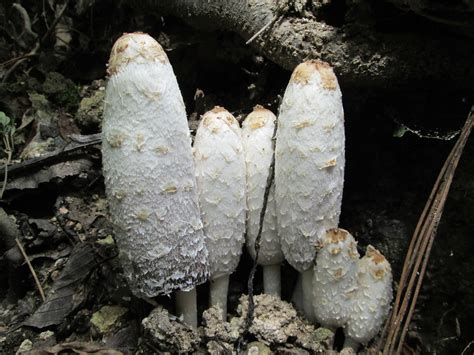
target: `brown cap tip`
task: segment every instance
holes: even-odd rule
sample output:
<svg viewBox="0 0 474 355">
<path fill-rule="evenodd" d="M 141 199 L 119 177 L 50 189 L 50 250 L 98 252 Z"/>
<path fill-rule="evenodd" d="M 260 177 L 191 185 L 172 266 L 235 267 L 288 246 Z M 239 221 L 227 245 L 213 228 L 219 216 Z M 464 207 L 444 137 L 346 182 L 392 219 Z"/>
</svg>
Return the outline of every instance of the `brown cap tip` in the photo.
<svg viewBox="0 0 474 355">
<path fill-rule="evenodd" d="M 323 87 L 328 90 L 335 90 L 337 87 L 337 79 L 335 75 L 331 66 L 327 63 L 323 61 L 319 60 L 310 60 L 304 62 L 300 64 L 295 68 L 291 77 L 290 82 L 300 83 L 300 84 L 304 85 L 308 84 L 311 76 L 316 72 L 320 75 Z"/>
<path fill-rule="evenodd" d="M 349 232 L 343 229 L 337 228 L 333 228 L 326 231 L 326 241 L 328 244 L 331 243 L 335 244 L 339 242 L 345 241 L 349 234 Z"/>
<path fill-rule="evenodd" d="M 368 245 L 366 249 L 366 253 L 365 255 L 370 258 L 371 258 L 375 265 L 376 264 L 380 264 L 386 262 L 386 260 L 384 256 L 376 249 L 371 245 Z"/>
<path fill-rule="evenodd" d="M 111 51 L 107 71 L 109 75 L 114 75 L 124 66 L 131 62 L 138 63 L 147 63 L 157 61 L 157 60 L 163 63 L 166 63 L 168 59 L 162 47 L 157 41 L 147 34 L 140 32 L 136 32 L 132 33 L 124 33 L 115 43 Z"/>
<path fill-rule="evenodd" d="M 253 111 L 248 115 L 246 120 L 244 121 L 244 125 L 250 127 L 250 129 L 254 130 L 263 127 L 267 123 L 269 119 L 275 120 L 275 117 L 271 111 L 267 109 L 260 105 L 256 105 L 253 109 Z"/>
</svg>

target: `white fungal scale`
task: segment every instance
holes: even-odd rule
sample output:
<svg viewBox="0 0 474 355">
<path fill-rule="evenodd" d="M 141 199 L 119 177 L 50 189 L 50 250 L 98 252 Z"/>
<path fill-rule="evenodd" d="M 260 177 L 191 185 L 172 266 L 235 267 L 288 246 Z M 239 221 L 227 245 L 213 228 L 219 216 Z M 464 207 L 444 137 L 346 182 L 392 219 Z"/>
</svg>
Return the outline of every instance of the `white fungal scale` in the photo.
<svg viewBox="0 0 474 355">
<path fill-rule="evenodd" d="M 274 133 L 275 121 L 276 117 L 272 112 L 260 106 L 256 106 L 253 112 L 249 114 L 243 123 L 242 129 L 243 143 L 245 155 L 247 178 L 247 229 L 246 240 L 247 248 L 251 256 L 255 259 L 255 241 L 257 237 L 260 225 L 260 217 L 264 199 L 264 195 L 273 155 L 273 145 L 272 138 Z M 279 237 L 277 231 L 276 209 L 274 195 L 274 182 L 270 188 L 260 242 L 260 248 L 258 261 L 260 265 L 275 265 L 281 263 L 283 259 Z"/>
<path fill-rule="evenodd" d="M 281 240 L 282 250 L 288 262 L 301 273 L 313 266 L 315 255 L 315 245 L 328 229 L 337 227 L 341 208 L 345 164 L 344 149 L 345 138 L 344 133 L 344 117 L 341 92 L 336 78 L 331 67 L 326 63 L 319 61 L 308 61 L 297 66 L 286 89 L 278 118 L 278 129 L 276 145 L 275 176 L 275 197 L 277 210 L 278 230 Z"/>
<path fill-rule="evenodd" d="M 209 267 L 211 279 L 215 279 L 232 273 L 238 265 L 244 240 L 245 226 L 245 208 L 246 204 L 245 195 L 246 184 L 244 151 L 243 150 L 241 132 L 238 122 L 228 111 L 220 107 L 216 107 L 204 115 L 196 133 L 194 144 L 194 154 L 201 212 L 207 248 L 209 252 Z"/>
</svg>

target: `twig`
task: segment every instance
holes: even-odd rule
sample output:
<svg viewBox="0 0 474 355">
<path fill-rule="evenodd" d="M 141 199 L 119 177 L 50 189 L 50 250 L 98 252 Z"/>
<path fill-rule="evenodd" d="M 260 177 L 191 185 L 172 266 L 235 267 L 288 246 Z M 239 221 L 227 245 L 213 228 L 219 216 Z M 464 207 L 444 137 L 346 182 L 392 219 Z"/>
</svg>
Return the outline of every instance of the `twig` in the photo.
<svg viewBox="0 0 474 355">
<path fill-rule="evenodd" d="M 386 335 L 383 354 L 401 353 L 404 341 L 414 310 L 420 290 L 434 240 L 456 168 L 474 122 L 474 105 L 456 143 L 444 164 L 440 172 L 417 225 L 407 252 L 392 313 L 384 328 L 381 340 L 383 341 Z M 383 345 L 379 342 L 379 349 Z"/>
<path fill-rule="evenodd" d="M 91 139 L 88 139 L 83 136 L 76 136 L 75 141 L 70 143 L 64 147 L 43 155 L 39 157 L 34 158 L 18 163 L 11 165 L 8 169 L 8 174 L 12 174 L 20 172 L 24 170 L 40 166 L 56 160 L 75 151 L 95 145 L 100 144 L 101 142 L 101 137 L 97 135 L 91 135 Z M 0 171 L 0 179 L 4 177 L 4 172 Z M 75 143 L 80 141 L 78 140 L 83 139 L 83 143 Z M 83 137 L 83 138 L 76 138 L 78 137 Z"/>
<path fill-rule="evenodd" d="M 247 40 L 245 44 L 247 45 L 254 41 L 257 37 L 261 34 L 272 25 L 278 21 L 282 16 L 274 16 L 273 18 L 258 31 L 248 40 Z"/>
<path fill-rule="evenodd" d="M 37 287 L 40 295 L 43 302 L 45 302 L 45 295 L 43 289 L 34 269 L 33 268 L 31 263 L 21 243 L 17 237 L 15 240 L 18 247 L 27 264 L 36 284 Z"/>
<path fill-rule="evenodd" d="M 14 132 L 13 130 L 9 130 L 9 131 L 3 134 L 4 151 L 7 155 L 7 158 L 4 167 L 4 176 L 3 183 L 2 187 L 0 191 L 0 199 L 2 198 L 5 191 L 8 179 L 8 167 L 11 162 L 14 146 Z"/>
<path fill-rule="evenodd" d="M 462 355 L 466 354 L 466 352 L 471 346 L 472 345 L 474 344 L 474 341 L 470 341 L 472 342 L 469 342 L 465 348 L 463 350 L 461 354 Z"/>
<path fill-rule="evenodd" d="M 254 305 L 253 283 L 258 264 L 258 260 L 260 248 L 260 243 L 269 195 L 274 178 L 275 154 L 276 132 L 277 134 L 278 121 L 276 120 L 272 139 L 273 151 L 272 160 L 269 169 L 269 173 L 267 177 L 266 186 L 263 199 L 263 203 L 260 215 L 259 228 L 257 236 L 255 240 L 254 249 L 255 247 L 255 257 L 249 277 L 248 282 L 248 308 L 243 330 L 238 339 L 237 348 L 238 353 L 240 353 L 243 347 L 245 341 L 245 337 L 248 333 L 253 320 L 255 303 Z"/>
<path fill-rule="evenodd" d="M 56 25 L 64 14 L 67 7 L 69 3 L 69 0 L 66 1 L 48 30 L 40 39 L 39 35 L 35 44 L 31 51 L 23 55 L 16 58 L 17 59 L 4 75 L 3 80 L 2 78 L 2 83 L 6 82 L 9 77 L 14 70 L 22 63 L 26 60 L 37 55 L 38 50 L 39 50 L 44 42 L 54 30 Z M 15 58 L 6 62 L 7 63 L 12 62 Z"/>
<path fill-rule="evenodd" d="M 18 3 L 15 3 L 11 5 L 14 8 L 19 12 L 23 20 L 24 24 L 24 32 L 25 32 L 36 38 L 38 37 L 37 33 L 36 33 L 32 30 L 30 17 L 29 16 L 26 10 L 22 5 Z"/>
</svg>

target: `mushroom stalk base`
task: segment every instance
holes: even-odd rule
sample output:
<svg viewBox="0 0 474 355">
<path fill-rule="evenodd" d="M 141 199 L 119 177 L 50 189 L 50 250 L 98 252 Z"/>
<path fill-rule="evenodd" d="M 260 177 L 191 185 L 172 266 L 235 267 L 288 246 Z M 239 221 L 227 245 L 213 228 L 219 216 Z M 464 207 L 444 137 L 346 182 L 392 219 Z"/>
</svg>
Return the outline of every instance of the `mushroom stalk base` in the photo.
<svg viewBox="0 0 474 355">
<path fill-rule="evenodd" d="M 315 319 L 312 301 L 313 299 L 313 273 L 314 275 L 313 267 L 308 268 L 310 269 L 304 271 L 301 273 L 302 285 L 303 312 L 305 316 L 310 322 L 314 323 Z"/>
<path fill-rule="evenodd" d="M 302 296 L 303 298 L 302 292 L 303 294 L 302 287 L 302 278 L 301 273 L 298 273 L 298 276 L 297 281 L 295 285 L 291 301 L 294 305 L 295 309 L 300 312 L 303 312 L 303 303 Z"/>
<path fill-rule="evenodd" d="M 263 273 L 264 293 L 267 294 L 276 296 L 281 298 L 281 285 L 280 266 L 278 263 L 273 265 L 263 265 Z"/>
<path fill-rule="evenodd" d="M 229 281 L 229 275 L 226 275 L 219 277 L 210 281 L 210 306 L 218 306 L 222 311 L 222 320 L 226 322 L 227 316 L 227 300 Z"/>
<path fill-rule="evenodd" d="M 178 317 L 182 316 L 185 323 L 194 328 L 197 328 L 197 312 L 196 291 L 196 287 L 188 291 L 178 291 L 175 293 L 175 297 L 176 313 Z"/>
<path fill-rule="evenodd" d="M 342 347 L 347 348 L 351 348 L 356 354 L 360 346 L 359 342 L 347 336 L 345 337 L 344 346 Z"/>
</svg>

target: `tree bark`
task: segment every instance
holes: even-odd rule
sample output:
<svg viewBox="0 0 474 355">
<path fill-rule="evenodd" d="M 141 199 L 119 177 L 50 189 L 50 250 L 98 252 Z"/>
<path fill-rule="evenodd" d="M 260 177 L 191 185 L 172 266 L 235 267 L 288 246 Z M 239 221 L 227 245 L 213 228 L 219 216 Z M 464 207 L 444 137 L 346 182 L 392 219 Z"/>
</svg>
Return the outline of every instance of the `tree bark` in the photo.
<svg viewBox="0 0 474 355">
<path fill-rule="evenodd" d="M 268 58 L 284 68 L 291 70 L 299 63 L 307 59 L 321 59 L 331 64 L 343 84 L 359 87 L 366 86 L 386 87 L 403 86 L 415 82 L 422 86 L 429 85 L 433 82 L 441 82 L 445 85 L 455 84 L 457 88 L 471 88 L 474 77 L 472 58 L 474 51 L 474 42 L 469 39 L 447 34 L 440 36 L 425 34 L 403 33 L 403 24 L 400 24 L 400 33 L 380 33 L 373 30 L 364 30 L 363 26 L 345 26 L 337 28 L 316 20 L 314 16 L 306 16 L 302 17 L 293 11 L 289 11 L 296 3 L 305 4 L 306 0 L 157 0 L 148 0 L 143 2 L 147 8 L 160 13 L 178 16 L 193 26 L 203 29 L 216 29 L 238 33 L 245 41 L 249 39 L 271 21 L 275 21 L 250 44 Z"/>
</svg>

